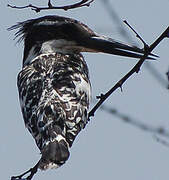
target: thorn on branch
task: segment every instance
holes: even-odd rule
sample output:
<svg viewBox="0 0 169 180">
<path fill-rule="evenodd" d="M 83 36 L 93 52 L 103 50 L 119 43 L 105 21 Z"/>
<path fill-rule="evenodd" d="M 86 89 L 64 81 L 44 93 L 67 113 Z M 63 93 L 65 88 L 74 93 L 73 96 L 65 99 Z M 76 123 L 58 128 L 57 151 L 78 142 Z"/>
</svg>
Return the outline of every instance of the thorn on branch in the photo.
<svg viewBox="0 0 169 180">
<path fill-rule="evenodd" d="M 101 93 L 100 96 L 96 96 L 97 99 L 102 99 L 104 96 L 105 95 Z"/>
<path fill-rule="evenodd" d="M 122 92 L 123 92 L 123 88 L 121 83 L 119 86 L 121 91 Z"/>
<path fill-rule="evenodd" d="M 48 3 L 48 7 L 51 8 L 53 7 L 51 3 L 51 0 L 49 0 Z"/>
<path fill-rule="evenodd" d="M 48 6 L 46 7 L 41 7 L 35 6 L 31 4 L 24 6 L 13 6 L 9 4 L 7 6 L 11 8 L 17 9 L 21 9 L 32 8 L 30 9 L 38 13 L 39 12 L 43 10 L 59 9 L 62 9 L 66 11 L 66 10 L 73 9 L 81 7 L 89 7 L 90 5 L 94 0 L 81 0 L 80 2 L 68 5 L 62 6 L 54 6 L 51 4 L 51 0 L 48 1 Z"/>
<path fill-rule="evenodd" d="M 145 60 L 155 47 L 159 45 L 158 44 L 165 38 L 168 37 L 169 31 L 169 27 L 154 41 L 155 42 L 150 45 L 151 46 L 146 46 L 149 48 L 147 49 L 146 50 L 144 54 L 133 68 L 122 78 L 106 93 L 105 94 L 104 96 L 98 96 L 99 100 L 100 99 L 96 104 L 91 110 L 88 115 L 88 120 L 91 116 L 95 116 L 94 115 L 97 110 L 111 94 L 117 89 L 123 85 L 126 81 L 130 77 L 135 73 L 138 73 L 141 67 Z"/>
<path fill-rule="evenodd" d="M 139 73 L 140 69 L 140 67 L 137 67 L 136 69 L 136 73 Z"/>
</svg>

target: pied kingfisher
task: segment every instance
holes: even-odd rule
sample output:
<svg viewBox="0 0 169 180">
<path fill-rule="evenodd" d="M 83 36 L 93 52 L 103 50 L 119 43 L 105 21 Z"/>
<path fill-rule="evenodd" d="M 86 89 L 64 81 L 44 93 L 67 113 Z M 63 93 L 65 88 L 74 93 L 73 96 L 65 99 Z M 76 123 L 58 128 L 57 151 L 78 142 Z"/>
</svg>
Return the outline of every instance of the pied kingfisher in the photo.
<svg viewBox="0 0 169 180">
<path fill-rule="evenodd" d="M 20 40 L 24 40 L 24 44 L 23 67 L 17 78 L 17 83 L 19 94 L 20 103 L 25 124 L 35 140 L 38 147 L 42 155 L 39 165 L 39 168 L 43 170 L 50 168 L 58 167 L 64 164 L 69 157 L 69 149 L 79 132 L 84 128 L 88 121 L 88 112 L 91 93 L 91 87 L 89 77 L 88 68 L 81 52 L 100 52 L 135 58 L 139 58 L 144 54 L 144 50 L 131 46 L 123 44 L 112 39 L 99 35 L 82 23 L 76 20 L 59 16 L 47 16 L 25 21 L 11 27 L 10 30 L 19 28 L 16 37 L 20 36 Z"/>
</svg>

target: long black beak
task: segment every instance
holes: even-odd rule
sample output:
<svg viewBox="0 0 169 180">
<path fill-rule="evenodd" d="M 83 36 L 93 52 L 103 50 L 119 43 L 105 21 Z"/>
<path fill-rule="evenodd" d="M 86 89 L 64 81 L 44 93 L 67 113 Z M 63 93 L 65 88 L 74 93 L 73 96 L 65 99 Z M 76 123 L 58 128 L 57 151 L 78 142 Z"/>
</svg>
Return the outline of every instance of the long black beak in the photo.
<svg viewBox="0 0 169 180">
<path fill-rule="evenodd" d="M 141 58 L 144 54 L 144 50 L 136 47 L 134 46 L 130 46 L 116 41 L 110 38 L 99 36 L 93 36 L 95 37 L 90 37 L 82 41 L 81 42 L 80 44 L 89 51 L 94 52 L 100 52 L 117 55 L 129 57 L 136 58 Z M 147 59 L 152 59 L 152 60 L 156 59 L 154 57 L 158 57 L 157 55 L 151 54 L 150 55 Z M 151 57 L 152 55 L 153 57 Z"/>
</svg>

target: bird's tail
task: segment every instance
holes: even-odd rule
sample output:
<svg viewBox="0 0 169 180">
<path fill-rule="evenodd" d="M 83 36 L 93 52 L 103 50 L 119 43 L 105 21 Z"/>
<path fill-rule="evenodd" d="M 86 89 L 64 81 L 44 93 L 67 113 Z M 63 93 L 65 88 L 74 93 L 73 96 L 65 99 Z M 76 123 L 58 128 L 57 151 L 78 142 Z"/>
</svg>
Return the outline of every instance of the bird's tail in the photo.
<svg viewBox="0 0 169 180">
<path fill-rule="evenodd" d="M 45 170 L 51 168 L 57 168 L 64 164 L 69 157 L 69 154 L 68 145 L 65 139 L 62 135 L 57 135 L 57 137 L 51 140 L 46 142 L 42 150 L 41 149 L 42 156 L 39 164 L 39 168 L 42 170 Z"/>
</svg>

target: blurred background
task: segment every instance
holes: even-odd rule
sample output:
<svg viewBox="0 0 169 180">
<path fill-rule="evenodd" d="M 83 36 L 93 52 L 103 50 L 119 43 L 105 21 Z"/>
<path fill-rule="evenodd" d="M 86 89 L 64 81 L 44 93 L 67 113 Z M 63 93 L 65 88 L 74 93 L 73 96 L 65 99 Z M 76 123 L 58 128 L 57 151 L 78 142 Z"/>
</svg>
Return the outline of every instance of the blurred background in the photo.
<svg viewBox="0 0 169 180">
<path fill-rule="evenodd" d="M 114 92 L 105 103 L 107 109 L 115 109 L 126 117 L 134 120 L 134 123 L 130 122 L 126 123 L 120 118 L 102 109 L 99 109 L 83 131 L 79 135 L 76 139 L 71 150 L 71 155 L 66 164 L 58 169 L 39 172 L 35 175 L 34 179 L 38 180 L 55 179 L 63 180 L 70 179 L 79 179 L 83 180 L 90 179 L 109 179 L 122 180 L 126 179 L 135 180 L 156 180 L 169 179 L 169 156 L 168 137 L 158 135 L 155 131 L 159 132 L 159 128 L 165 129 L 169 131 L 169 93 L 166 75 L 169 67 L 169 38 L 160 43 L 153 52 L 161 57 L 157 61 L 153 61 L 148 64 L 146 62 L 139 73 L 132 76 L 123 86 L 123 93 L 119 89 Z M 90 8 L 85 7 L 67 11 L 57 10 L 43 11 L 37 14 L 29 9 L 19 10 L 8 8 L 7 4 L 22 6 L 30 3 L 40 6 L 46 6 L 47 0 L 39 1 L 41 0 L 31 1 L 8 0 L 6 1 L 1 1 L 0 7 L 1 17 L 1 26 L 0 30 L 1 38 L 0 83 L 1 83 L 0 104 L 1 119 L 0 134 L 0 144 L 1 174 L 0 179 L 7 180 L 12 176 L 20 174 L 34 165 L 40 159 L 40 154 L 31 135 L 25 128 L 18 99 L 18 93 L 16 83 L 17 74 L 21 70 L 23 49 L 23 43 L 18 44 L 13 40 L 15 32 L 10 32 L 6 29 L 15 23 L 25 20 L 51 14 L 71 17 L 81 21 L 97 32 L 115 39 L 142 47 L 141 43 L 135 36 L 131 30 L 123 24 L 123 20 L 127 20 L 136 30 L 149 45 L 169 26 L 169 13 L 168 9 L 169 5 L 169 1 L 165 0 L 161 1 L 147 0 L 138 1 L 132 0 L 125 1 L 121 0 L 115 1 L 111 0 L 96 0 L 91 4 Z M 93 102 L 96 96 L 107 91 L 135 65 L 138 60 L 110 55 L 100 54 L 83 53 L 89 67 L 92 89 Z M 67 0 L 60 0 L 52 4 L 59 5 L 67 4 Z M 157 138 L 166 143 L 158 143 Z M 69 3 L 78 2 L 70 0 Z M 95 105 L 92 103 L 91 108 Z"/>
</svg>

